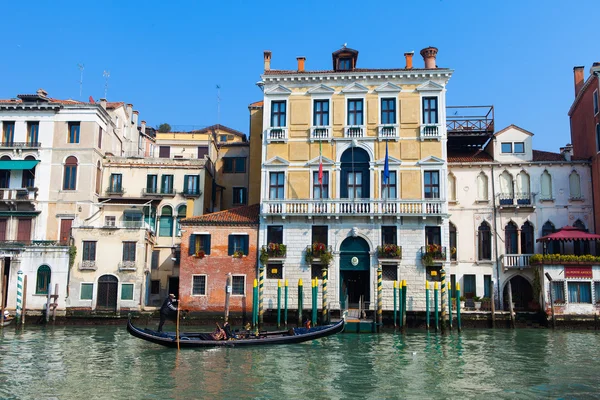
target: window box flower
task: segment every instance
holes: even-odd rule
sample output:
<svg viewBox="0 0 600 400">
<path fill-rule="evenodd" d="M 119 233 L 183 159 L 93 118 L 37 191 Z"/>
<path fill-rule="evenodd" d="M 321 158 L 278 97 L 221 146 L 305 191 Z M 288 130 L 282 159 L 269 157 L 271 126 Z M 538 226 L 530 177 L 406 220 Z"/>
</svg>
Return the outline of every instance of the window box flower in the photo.
<svg viewBox="0 0 600 400">
<path fill-rule="evenodd" d="M 378 252 L 378 257 L 382 259 L 402 259 L 402 247 L 395 244 L 385 244 L 382 246 L 378 246 L 377 250 Z"/>
<path fill-rule="evenodd" d="M 306 248 L 306 252 L 305 259 L 308 264 L 322 264 L 327 267 L 331 262 L 333 258 L 333 254 L 331 248 L 323 243 L 316 242 Z"/>
</svg>

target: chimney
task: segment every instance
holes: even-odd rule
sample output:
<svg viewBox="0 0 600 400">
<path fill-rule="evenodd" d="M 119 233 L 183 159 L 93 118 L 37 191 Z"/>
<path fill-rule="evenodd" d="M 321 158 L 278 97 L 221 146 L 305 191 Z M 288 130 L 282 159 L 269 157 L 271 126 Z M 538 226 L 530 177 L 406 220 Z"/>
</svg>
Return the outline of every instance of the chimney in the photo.
<svg viewBox="0 0 600 400">
<path fill-rule="evenodd" d="M 146 132 L 146 121 L 141 121 L 141 131 L 144 135 Z"/>
<path fill-rule="evenodd" d="M 577 66 L 573 68 L 574 74 L 574 75 L 575 98 L 578 95 L 584 83 L 584 66 Z"/>
<path fill-rule="evenodd" d="M 437 68 L 436 63 L 436 57 L 438 50 L 437 48 L 431 46 L 421 50 L 420 53 L 424 60 L 425 65 L 425 69 L 433 69 Z"/>
<path fill-rule="evenodd" d="M 37 95 L 44 97 L 47 97 L 48 96 L 48 92 L 41 88 L 36 91 Z"/>
<path fill-rule="evenodd" d="M 134 110 L 132 120 L 133 126 L 137 128 L 138 124 L 139 112 L 140 111 Z"/>
<path fill-rule="evenodd" d="M 298 69 L 297 67 L 298 72 L 304 72 L 305 68 L 305 62 L 306 58 L 304 57 L 297 57 L 297 59 Z"/>
<path fill-rule="evenodd" d="M 126 105 L 126 110 L 129 117 L 132 122 L 133 120 L 133 113 L 132 115 L 133 109 L 133 104 L 130 104 L 130 103 Z"/>
<path fill-rule="evenodd" d="M 413 59 L 414 51 L 410 52 L 408 52 L 404 53 L 405 58 L 406 60 L 406 64 L 405 69 L 412 69 L 413 67 Z"/>
<path fill-rule="evenodd" d="M 573 152 L 573 148 L 572 144 L 569 143 L 564 146 L 560 148 L 560 154 L 564 156 L 565 160 L 570 162 L 572 157 Z"/>
<path fill-rule="evenodd" d="M 272 55 L 271 51 L 266 50 L 265 52 L 264 50 L 264 69 L 265 71 L 269 71 L 270 69 L 271 59 L 271 55 Z"/>
<path fill-rule="evenodd" d="M 100 101 L 100 103 L 101 107 L 105 109 L 106 111 L 107 104 L 107 100 L 105 98 L 101 98 Z"/>
</svg>

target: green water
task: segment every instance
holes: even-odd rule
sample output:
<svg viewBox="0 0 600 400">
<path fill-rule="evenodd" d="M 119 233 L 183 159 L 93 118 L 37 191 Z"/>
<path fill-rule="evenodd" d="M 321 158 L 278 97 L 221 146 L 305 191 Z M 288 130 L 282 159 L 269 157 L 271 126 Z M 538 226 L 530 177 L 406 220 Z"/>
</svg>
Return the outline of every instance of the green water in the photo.
<svg viewBox="0 0 600 400">
<path fill-rule="evenodd" d="M 29 327 L 17 333 L 12 326 L 0 333 L 0 398 L 17 399 L 121 399 L 268 398 L 272 399 L 355 398 L 583 398 L 600 398 L 600 334 L 592 332 L 572 332 L 541 330 L 474 330 L 442 337 L 422 332 L 412 332 L 403 336 L 391 333 L 376 335 L 343 334 L 304 344 L 257 348 L 189 349 L 178 352 L 132 338 L 124 327 L 103 326 L 99 327 Z"/>
</svg>

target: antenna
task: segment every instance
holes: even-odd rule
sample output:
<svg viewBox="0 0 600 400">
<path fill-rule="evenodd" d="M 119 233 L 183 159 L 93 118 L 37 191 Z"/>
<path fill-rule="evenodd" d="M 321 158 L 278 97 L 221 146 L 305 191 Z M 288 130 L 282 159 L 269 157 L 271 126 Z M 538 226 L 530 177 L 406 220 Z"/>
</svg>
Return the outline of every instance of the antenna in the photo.
<svg viewBox="0 0 600 400">
<path fill-rule="evenodd" d="M 217 125 L 221 124 L 220 123 L 220 85 L 217 84 L 216 86 L 217 92 Z"/>
<path fill-rule="evenodd" d="M 83 74 L 84 68 L 84 64 L 78 64 L 78 67 L 80 71 L 80 80 L 79 84 L 80 88 L 80 100 L 82 96 Z"/>
<path fill-rule="evenodd" d="M 105 79 L 104 98 L 107 99 L 108 84 L 108 80 L 110 76 L 110 72 L 106 70 L 104 70 L 103 73 L 103 75 Z"/>
</svg>

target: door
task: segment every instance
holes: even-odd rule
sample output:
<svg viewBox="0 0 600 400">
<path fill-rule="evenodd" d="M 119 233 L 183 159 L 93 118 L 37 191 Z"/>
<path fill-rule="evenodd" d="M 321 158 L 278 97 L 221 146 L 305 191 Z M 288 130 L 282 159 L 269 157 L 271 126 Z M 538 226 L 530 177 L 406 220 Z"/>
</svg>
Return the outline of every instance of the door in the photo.
<svg viewBox="0 0 600 400">
<path fill-rule="evenodd" d="M 61 219 L 60 226 L 60 234 L 59 241 L 61 245 L 68 245 L 70 241 L 71 233 L 71 229 L 73 220 L 71 219 Z"/>
<path fill-rule="evenodd" d="M 23 243 L 29 243 L 31 239 L 31 237 L 32 219 L 26 218 L 28 219 L 19 219 L 18 221 L 17 234 L 17 241 Z"/>
<path fill-rule="evenodd" d="M 11 267 L 10 263 L 11 259 L 5 256 L 4 261 L 4 276 L 0 277 L 2 278 L 0 284 L 4 286 L 4 282 L 10 282 L 9 281 Z M 7 291 L 4 294 L 4 298 L 0 300 L 0 302 L 3 301 L 5 306 L 6 306 L 8 299 L 8 294 L 9 290 L 5 290 Z M 8 287 L 8 283 L 7 284 L 7 289 Z"/>
<path fill-rule="evenodd" d="M 111 275 L 104 275 L 99 278 L 98 282 L 97 299 L 97 308 L 103 309 L 116 310 L 117 303 L 117 299 L 118 279 Z"/>
<path fill-rule="evenodd" d="M 174 294 L 178 300 L 179 298 L 179 277 L 169 277 L 168 284 L 168 288 L 169 294 Z"/>
<path fill-rule="evenodd" d="M 340 259 L 339 263 L 340 273 L 340 294 L 342 299 L 348 296 L 349 307 L 357 307 L 359 301 L 370 302 L 370 289 L 371 285 L 370 272 L 370 262 L 369 245 L 365 240 L 359 237 L 348 237 L 342 243 L 340 247 Z"/>
<path fill-rule="evenodd" d="M 370 296 L 370 286 L 369 284 L 370 280 L 369 271 L 361 271 L 343 270 L 340 271 L 342 296 L 347 295 L 349 305 L 347 306 L 350 308 L 356 307 L 362 299 L 363 304 L 363 308 L 365 307 L 364 302 L 369 302 Z"/>
<path fill-rule="evenodd" d="M 7 219 L 0 219 L 0 242 L 2 242 L 6 240 L 7 221 Z"/>
</svg>

